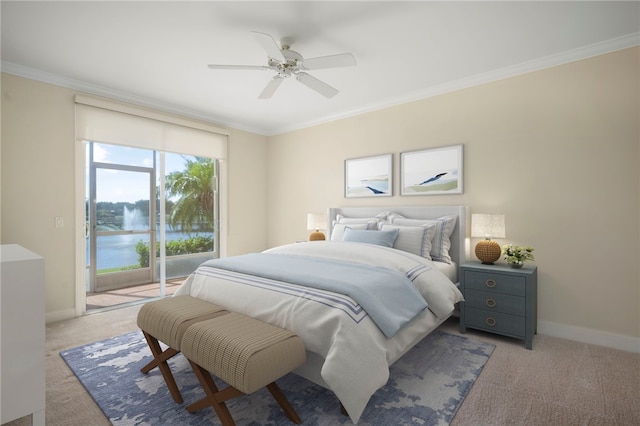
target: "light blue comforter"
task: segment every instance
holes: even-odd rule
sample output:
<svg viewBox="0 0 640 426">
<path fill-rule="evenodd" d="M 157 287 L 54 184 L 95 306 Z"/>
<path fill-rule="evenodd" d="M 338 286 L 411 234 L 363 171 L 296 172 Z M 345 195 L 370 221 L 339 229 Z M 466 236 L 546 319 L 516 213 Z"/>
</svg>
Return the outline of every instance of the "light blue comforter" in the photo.
<svg viewBox="0 0 640 426">
<path fill-rule="evenodd" d="M 295 255 L 259 253 L 243 255 L 206 261 L 203 265 L 237 272 L 348 295 L 362 307 L 385 335 L 389 338 L 424 310 L 428 304 L 409 278 L 403 274 L 389 269 L 336 260 Z"/>
</svg>

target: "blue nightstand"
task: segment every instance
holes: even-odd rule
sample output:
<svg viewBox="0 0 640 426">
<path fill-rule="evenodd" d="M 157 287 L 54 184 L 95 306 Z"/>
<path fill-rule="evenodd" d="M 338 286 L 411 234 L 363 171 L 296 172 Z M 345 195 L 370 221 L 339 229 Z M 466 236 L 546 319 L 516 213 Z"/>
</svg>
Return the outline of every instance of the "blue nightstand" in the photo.
<svg viewBox="0 0 640 426">
<path fill-rule="evenodd" d="M 516 269 L 504 264 L 485 265 L 478 262 L 462 264 L 461 270 L 460 289 L 465 298 L 465 302 L 460 302 L 460 331 L 464 333 L 468 327 L 493 333 L 525 340 L 527 349 L 532 349 L 532 340 L 537 331 L 537 266 L 526 266 L 520 269 Z"/>
</svg>

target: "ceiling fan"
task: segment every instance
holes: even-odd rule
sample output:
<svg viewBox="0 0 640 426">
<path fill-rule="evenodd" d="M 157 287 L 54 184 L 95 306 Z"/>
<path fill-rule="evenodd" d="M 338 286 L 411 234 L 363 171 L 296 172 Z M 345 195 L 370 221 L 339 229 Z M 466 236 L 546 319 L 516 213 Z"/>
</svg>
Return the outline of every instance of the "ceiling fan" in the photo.
<svg viewBox="0 0 640 426">
<path fill-rule="evenodd" d="M 208 65 L 209 69 L 258 70 L 275 71 L 276 75 L 270 80 L 258 97 L 260 99 L 266 99 L 271 98 L 284 79 L 294 76 L 296 80 L 329 99 L 340 91 L 304 71 L 340 67 L 345 67 L 357 65 L 355 59 L 351 53 L 346 53 L 306 59 L 296 51 L 290 50 L 289 45 L 283 40 L 280 47 L 275 41 L 271 35 L 258 32 L 250 32 L 268 54 L 267 65 Z"/>
</svg>

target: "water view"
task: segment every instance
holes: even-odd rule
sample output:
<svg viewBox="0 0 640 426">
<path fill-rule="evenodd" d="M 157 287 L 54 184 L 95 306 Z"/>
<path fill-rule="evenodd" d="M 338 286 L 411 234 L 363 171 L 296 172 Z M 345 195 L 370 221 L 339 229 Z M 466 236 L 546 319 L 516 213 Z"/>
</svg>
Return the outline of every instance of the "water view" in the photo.
<svg viewBox="0 0 640 426">
<path fill-rule="evenodd" d="M 135 266 L 139 265 L 139 257 L 136 251 L 136 245 L 140 240 L 148 244 L 148 237 L 144 235 L 139 235 L 133 234 L 130 235 L 101 236 L 97 237 L 97 254 L 96 265 L 99 270 L 129 266 Z M 186 233 L 172 231 L 166 233 L 166 242 L 190 238 Z M 86 253 L 87 264 L 90 264 L 88 240 L 87 242 Z M 202 233 L 197 235 L 212 237 L 214 233 Z"/>
<path fill-rule="evenodd" d="M 140 267 L 140 256 L 135 247 L 140 241 L 149 246 L 149 234 L 140 234 L 114 235 L 105 235 L 97 236 L 96 265 L 98 271 L 135 266 Z M 123 206 L 122 215 L 115 215 L 111 221 L 100 220 L 98 228 L 102 231 L 118 230 L 137 231 L 149 231 L 149 221 L 148 214 L 143 213 L 140 209 Z M 172 241 L 185 240 L 196 236 L 212 238 L 213 232 L 200 232 L 189 234 L 167 226 L 165 236 L 167 243 Z M 87 240 L 86 257 L 88 265 L 90 261 L 88 241 Z M 155 227 L 159 230 L 159 224 Z M 159 232 L 156 237 L 159 239 Z"/>
</svg>

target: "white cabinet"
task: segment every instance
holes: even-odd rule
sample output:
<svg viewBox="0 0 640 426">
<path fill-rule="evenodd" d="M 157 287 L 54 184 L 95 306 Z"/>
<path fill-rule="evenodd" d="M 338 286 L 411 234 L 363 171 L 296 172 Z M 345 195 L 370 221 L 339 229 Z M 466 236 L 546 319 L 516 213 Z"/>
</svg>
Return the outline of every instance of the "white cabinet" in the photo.
<svg viewBox="0 0 640 426">
<path fill-rule="evenodd" d="M 32 414 L 33 425 L 44 425 L 45 421 L 45 292 L 44 283 L 45 259 L 17 244 L 0 245 L 0 371 L 0 424 Z"/>
</svg>

